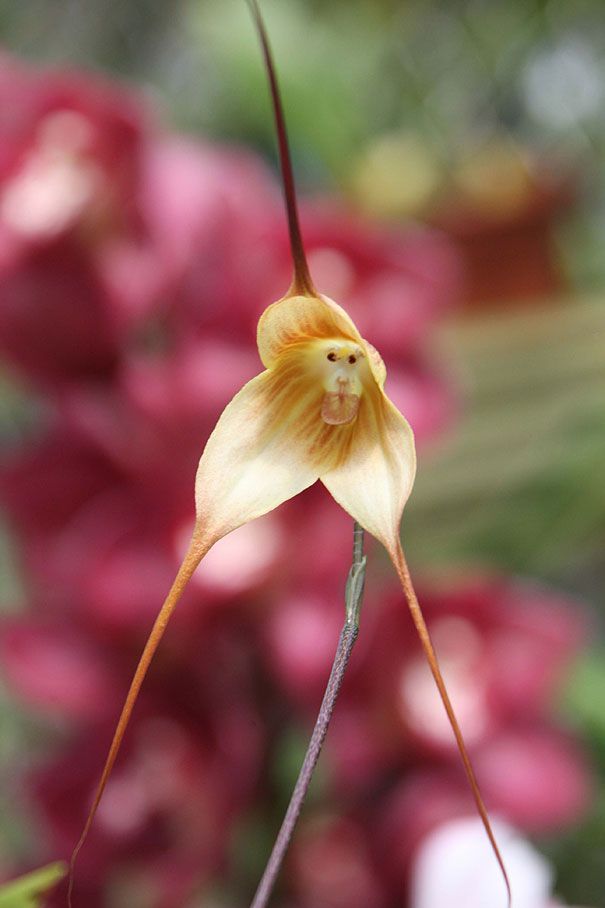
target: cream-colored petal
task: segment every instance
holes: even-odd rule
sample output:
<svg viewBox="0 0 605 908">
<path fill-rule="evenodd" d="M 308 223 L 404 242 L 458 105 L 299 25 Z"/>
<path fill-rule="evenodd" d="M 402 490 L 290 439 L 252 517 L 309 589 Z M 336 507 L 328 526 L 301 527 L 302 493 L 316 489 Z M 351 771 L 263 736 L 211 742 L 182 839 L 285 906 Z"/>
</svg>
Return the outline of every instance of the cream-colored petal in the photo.
<svg viewBox="0 0 605 908">
<path fill-rule="evenodd" d="M 328 470 L 342 459 L 342 450 L 347 444 L 353 427 L 329 426 L 320 418 L 324 390 L 309 375 L 305 356 L 295 349 L 280 358 L 274 369 L 262 373 L 245 385 L 224 410 L 202 454 L 196 478 L 196 500 L 197 522 L 205 541 L 213 543 L 237 527 L 271 510 L 315 482 L 322 471 Z"/>
<path fill-rule="evenodd" d="M 363 344 L 370 368 L 372 374 L 375 380 L 381 389 L 383 388 L 385 383 L 387 374 L 384 362 L 380 354 L 373 345 L 364 339 Z"/>
<path fill-rule="evenodd" d="M 291 346 L 311 341 L 330 338 L 351 340 L 360 344 L 361 339 L 356 327 L 344 309 L 327 297 L 294 296 L 285 298 L 269 306 L 260 317 L 257 332 L 257 341 L 260 357 L 266 368 L 271 368 L 282 354 Z"/>
<path fill-rule="evenodd" d="M 338 503 L 369 532 L 383 543 L 390 552 L 399 536 L 399 527 L 404 506 L 411 492 L 414 480 L 416 463 L 413 432 L 405 419 L 379 388 L 375 385 L 364 390 L 346 457 L 330 471 L 320 473 L 320 479 Z"/>
</svg>

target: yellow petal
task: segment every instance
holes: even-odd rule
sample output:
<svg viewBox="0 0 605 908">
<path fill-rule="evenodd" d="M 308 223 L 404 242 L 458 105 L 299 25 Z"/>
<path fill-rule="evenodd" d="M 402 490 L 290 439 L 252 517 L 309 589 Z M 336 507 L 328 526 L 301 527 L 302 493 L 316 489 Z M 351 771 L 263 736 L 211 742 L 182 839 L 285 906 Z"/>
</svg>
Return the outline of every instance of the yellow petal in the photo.
<svg viewBox="0 0 605 908">
<path fill-rule="evenodd" d="M 225 409 L 207 443 L 200 462 L 196 479 L 196 499 L 197 523 L 206 543 L 212 544 L 235 528 L 271 510 L 315 482 L 322 471 L 328 470 L 341 461 L 354 427 L 328 425 L 320 418 L 324 390 L 309 372 L 306 351 L 294 348 L 282 355 L 273 369 L 262 373 L 245 385 Z"/>
<path fill-rule="evenodd" d="M 260 357 L 266 368 L 272 368 L 282 353 L 292 346 L 310 341 L 331 338 L 340 338 L 360 343 L 361 339 L 356 327 L 344 309 L 327 297 L 294 296 L 285 298 L 269 306 L 262 315 L 258 323 L 257 340 Z"/>
<path fill-rule="evenodd" d="M 347 454 L 334 469 L 320 474 L 320 479 L 338 503 L 357 521 L 391 551 L 399 538 L 399 527 L 403 509 L 411 491 L 414 479 L 416 462 L 413 433 L 408 423 L 378 386 L 366 387 L 360 403 L 358 416 L 352 427 L 352 435 Z"/>
</svg>

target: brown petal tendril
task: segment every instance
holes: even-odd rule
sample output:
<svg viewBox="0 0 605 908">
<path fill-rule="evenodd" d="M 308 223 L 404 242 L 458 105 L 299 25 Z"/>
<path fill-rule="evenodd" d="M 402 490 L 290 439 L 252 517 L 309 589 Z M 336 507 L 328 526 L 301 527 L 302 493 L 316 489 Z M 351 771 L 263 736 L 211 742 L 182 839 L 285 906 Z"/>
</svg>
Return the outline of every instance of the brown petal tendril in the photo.
<svg viewBox="0 0 605 908">
<path fill-rule="evenodd" d="M 151 662 L 165 631 L 170 618 L 189 580 L 210 547 L 202 538 L 196 529 L 186 554 L 171 588 L 159 612 L 142 653 L 125 700 L 95 794 L 80 837 L 72 853 L 69 864 L 67 903 L 72 908 L 72 895 L 76 860 L 87 838 L 115 762 L 143 682 Z"/>
<path fill-rule="evenodd" d="M 409 609 L 431 671 L 453 732 L 478 812 L 503 876 L 506 887 L 508 908 L 512 907 L 512 894 L 508 874 L 493 831 L 488 814 L 456 715 L 453 708 L 421 608 L 413 586 L 409 570 L 402 547 L 397 540 L 396 547 L 389 553 L 398 574 Z"/>
<path fill-rule="evenodd" d="M 281 97 L 270 44 L 257 0 L 247 0 L 257 31 L 261 45 L 269 84 L 272 108 L 278 142 L 280 163 L 294 271 L 293 281 L 287 295 L 318 296 L 317 292 L 311 279 L 300 229 L 294 177 L 292 168 L 288 137 Z"/>
</svg>

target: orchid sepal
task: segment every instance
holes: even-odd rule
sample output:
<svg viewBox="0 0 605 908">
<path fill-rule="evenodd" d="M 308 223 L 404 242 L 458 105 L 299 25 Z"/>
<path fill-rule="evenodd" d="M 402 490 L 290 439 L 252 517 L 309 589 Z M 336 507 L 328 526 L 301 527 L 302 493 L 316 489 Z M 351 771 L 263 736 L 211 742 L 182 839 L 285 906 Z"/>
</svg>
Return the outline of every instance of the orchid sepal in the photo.
<svg viewBox="0 0 605 908">
<path fill-rule="evenodd" d="M 235 528 L 266 513 L 320 479 L 343 508 L 368 531 L 390 549 L 398 537 L 402 511 L 412 489 L 416 465 L 413 433 L 408 423 L 388 398 L 383 388 L 386 370 L 375 348 L 363 339 L 345 310 L 326 297 L 288 296 L 268 307 L 259 320 L 258 341 L 260 358 L 268 368 L 245 385 L 226 407 L 208 441 L 200 461 L 196 479 L 197 527 L 206 544 L 212 544 Z"/>
</svg>

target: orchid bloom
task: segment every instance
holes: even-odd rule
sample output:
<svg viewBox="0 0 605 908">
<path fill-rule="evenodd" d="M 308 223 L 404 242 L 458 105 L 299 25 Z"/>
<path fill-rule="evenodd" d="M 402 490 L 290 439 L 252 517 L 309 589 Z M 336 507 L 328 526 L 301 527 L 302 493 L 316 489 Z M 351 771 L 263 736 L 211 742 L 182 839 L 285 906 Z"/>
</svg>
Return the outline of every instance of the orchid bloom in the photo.
<svg viewBox="0 0 605 908">
<path fill-rule="evenodd" d="M 360 333 L 344 308 L 316 291 L 309 273 L 299 225 L 294 184 L 284 118 L 270 48 L 256 0 L 248 0 L 261 42 L 268 77 L 278 140 L 295 278 L 287 294 L 264 311 L 257 326 L 257 346 L 265 370 L 246 384 L 227 405 L 208 440 L 200 460 L 195 483 L 196 518 L 191 542 L 172 586 L 154 624 L 131 683 L 84 830 L 72 856 L 70 868 L 70 896 L 75 859 L 86 838 L 116 758 L 144 677 L 183 589 L 211 546 L 236 528 L 268 512 L 319 480 L 347 513 L 385 546 L 399 577 L 414 622 L 451 725 L 480 816 L 504 878 L 510 906 L 510 889 L 506 871 L 414 589 L 400 542 L 400 525 L 403 509 L 411 491 L 416 467 L 414 440 L 410 425 L 385 394 L 386 369 L 378 352 Z"/>
<path fill-rule="evenodd" d="M 259 320 L 257 337 L 259 353 L 266 370 L 247 383 L 226 408 L 207 443 L 199 465 L 196 481 L 197 526 L 195 540 L 198 549 L 205 550 L 233 529 L 269 511 L 320 479 L 338 502 L 360 524 L 383 543 L 395 558 L 402 511 L 414 481 L 415 459 L 413 435 L 408 423 L 383 392 L 386 371 L 378 352 L 362 337 L 342 307 L 321 296 L 290 295 L 268 307 Z"/>
</svg>

